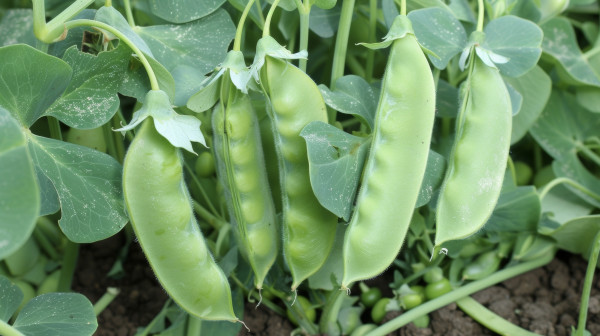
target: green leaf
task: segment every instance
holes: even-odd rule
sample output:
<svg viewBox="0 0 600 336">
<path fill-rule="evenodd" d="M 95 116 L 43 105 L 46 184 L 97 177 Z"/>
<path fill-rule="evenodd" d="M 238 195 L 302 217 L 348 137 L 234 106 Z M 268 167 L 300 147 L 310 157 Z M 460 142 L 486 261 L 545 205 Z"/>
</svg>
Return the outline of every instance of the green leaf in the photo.
<svg viewBox="0 0 600 336">
<path fill-rule="evenodd" d="M 558 160 L 569 159 L 584 147 L 585 141 L 589 138 L 598 136 L 598 131 L 600 128 L 600 116 L 590 112 L 580 107 L 573 95 L 556 89 L 553 90 L 545 109 L 531 128 L 530 132 L 543 149 L 554 158 Z"/>
<path fill-rule="evenodd" d="M 62 93 L 68 85 L 71 77 L 72 71 L 69 65 L 56 57 L 50 56 L 27 45 L 13 45 L 0 48 L 0 59 L 2 59 L 2 67 L 0 67 L 0 103 L 23 127 L 30 127 Z"/>
<path fill-rule="evenodd" d="M 263 19 L 261 19 L 263 15 L 264 14 L 260 13 L 256 2 L 255 2 L 250 11 L 248 15 L 248 16 L 259 29 L 262 30 L 263 28 Z M 228 0 L 229 4 L 230 4 L 240 12 L 244 12 L 243 11 L 247 4 L 249 0 Z"/>
<path fill-rule="evenodd" d="M 534 186 L 522 186 L 502 192 L 500 196 L 497 204 L 490 218 L 485 226 L 485 231 L 500 232 L 519 232 L 528 231 L 535 232 L 541 215 L 541 202 Z"/>
<path fill-rule="evenodd" d="M 595 236 L 600 229 L 600 215 L 594 215 L 577 218 L 565 223 L 553 231 L 543 234 L 547 234 L 556 240 L 559 248 L 575 254 L 581 254 L 584 258 L 588 258 Z"/>
<path fill-rule="evenodd" d="M 88 243 L 98 241 L 114 235 L 129 221 L 124 211 L 121 176 L 122 168 L 118 162 L 110 156 L 90 148 L 69 143 L 41 137 L 31 134 L 29 138 L 29 149 L 35 165 L 53 184 L 61 203 L 62 217 L 59 222 L 61 229 L 70 240 L 80 243 Z"/>
<path fill-rule="evenodd" d="M 102 6 L 96 13 L 95 20 L 108 24 L 119 31 L 124 35 L 138 48 L 146 55 L 154 58 L 152 52 L 144 40 L 139 36 L 136 33 L 129 25 L 126 19 L 122 15 L 119 11 L 112 7 Z M 107 36 L 111 36 L 113 35 L 107 32 Z"/>
<path fill-rule="evenodd" d="M 431 199 L 435 191 L 437 191 L 441 185 L 446 167 L 446 161 L 443 156 L 432 150 L 430 150 L 428 155 L 426 169 L 419 193 L 415 208 L 417 208 L 427 204 Z"/>
<path fill-rule="evenodd" d="M 312 289 L 335 290 L 339 290 L 339 286 L 335 288 L 332 282 L 332 276 L 336 278 L 336 283 L 340 283 L 343 275 L 343 242 L 347 224 L 343 223 L 339 223 L 336 228 L 336 234 L 333 246 L 330 253 L 322 267 L 314 274 L 308 278 L 309 286 Z"/>
<path fill-rule="evenodd" d="M 348 134 L 333 126 L 319 121 L 314 121 L 305 126 L 300 134 L 306 140 L 309 163 L 311 184 L 314 192 L 321 205 L 339 217 L 349 220 L 361 173 L 370 142 L 370 138 L 361 138 Z"/>
<path fill-rule="evenodd" d="M 335 90 L 332 91 L 324 85 L 320 83 L 319 88 L 327 105 L 332 108 L 342 113 L 351 114 L 355 116 L 371 129 L 373 129 L 374 121 L 374 115 L 377 107 L 379 95 L 379 91 L 369 84 L 361 77 L 354 75 L 349 75 L 339 78 L 336 82 Z"/>
<path fill-rule="evenodd" d="M 555 160 L 552 165 L 553 170 L 557 177 L 565 177 L 574 180 L 588 189 L 596 195 L 596 198 L 589 195 L 576 188 L 569 185 L 566 185 L 568 189 L 590 204 L 596 207 L 600 207 L 600 200 L 597 198 L 600 197 L 600 179 L 590 172 L 588 170 L 581 162 L 575 153 L 573 153 L 568 156 L 564 157 L 560 160 Z"/>
<path fill-rule="evenodd" d="M 54 43 L 50 44 L 48 48 L 48 54 L 61 58 L 66 50 L 71 47 L 75 45 L 81 50 L 82 43 L 84 31 L 90 31 L 92 28 L 83 26 L 69 29 L 68 33 L 65 39 Z M 91 20 L 95 18 L 96 10 L 92 9 L 85 9 L 75 16 L 72 20 L 83 19 L 89 19 Z"/>
<path fill-rule="evenodd" d="M 524 136 L 543 110 L 550 96 L 551 88 L 551 79 L 538 65 L 525 74 L 516 78 L 508 77 L 504 77 L 504 80 L 520 93 L 523 99 L 522 105 L 519 113 L 513 116 L 512 129 L 511 144 L 518 142 Z"/>
<path fill-rule="evenodd" d="M 40 209 L 40 200 L 39 189 L 34 170 L 28 150 L 26 138 L 17 122 L 4 108 L 0 107 L 0 162 L 3 162 L 0 166 L 0 205 L 0 261 L 24 244 L 33 231 Z"/>
<path fill-rule="evenodd" d="M 542 46 L 544 53 L 556 62 L 559 69 L 565 80 L 571 84 L 590 85 L 600 87 L 600 79 L 581 52 L 578 45 L 574 30 L 567 18 L 561 17 L 556 17 L 541 25 L 544 35 Z"/>
<path fill-rule="evenodd" d="M 3 302 L 0 306 L 0 321 L 8 322 L 11 317 L 15 312 L 20 305 L 24 297 L 24 295 L 17 285 L 13 284 L 6 276 L 0 275 L 0 302 Z"/>
<path fill-rule="evenodd" d="M 537 63 L 542 52 L 541 47 L 543 36 L 542 30 L 536 25 L 530 21 L 514 16 L 510 15 L 500 17 L 488 23 L 484 29 L 485 37 L 482 47 L 500 55 L 509 58 L 509 62 L 496 65 L 502 75 L 513 77 L 518 77 L 524 74 L 533 68 Z"/>
<path fill-rule="evenodd" d="M 179 25 L 166 25 L 143 27 L 135 27 L 135 31 L 140 35 L 152 51 L 155 59 L 165 66 L 167 70 L 171 71 L 179 66 L 188 66 L 199 70 L 203 73 L 207 73 L 215 68 L 225 57 L 227 49 L 235 34 L 235 27 L 226 11 L 219 10 L 213 14 L 195 21 Z"/>
<path fill-rule="evenodd" d="M 207 110 L 211 108 L 219 99 L 220 95 L 221 79 L 219 78 L 213 80 L 211 75 L 208 83 L 198 91 L 190 97 L 187 103 L 187 107 L 193 111 L 198 112 L 202 112 Z"/>
<path fill-rule="evenodd" d="M 126 45 L 120 43 L 119 47 L 109 52 L 101 52 L 96 56 L 78 51 L 75 46 L 68 49 L 62 59 L 69 64 L 73 70 L 73 76 L 63 95 L 46 111 L 45 115 L 52 115 L 69 126 L 80 129 L 87 129 L 99 127 L 109 121 L 119 108 L 120 102 L 117 92 L 120 85 L 130 57 L 131 51 Z"/>
<path fill-rule="evenodd" d="M 168 21 L 176 23 L 183 23 L 196 20 L 214 12 L 216 10 L 226 1 L 224 0 L 205 0 L 201 1 L 191 0 L 150 0 L 150 8 L 153 14 Z"/>
<path fill-rule="evenodd" d="M 22 43 L 32 46 L 32 47 L 36 45 L 36 39 L 33 32 L 33 13 L 31 9 L 10 9 L 5 12 L 0 21 L 0 41 L 0 47 L 10 45 Z"/>
<path fill-rule="evenodd" d="M 60 203 L 57 192 L 53 185 L 51 180 L 47 178 L 39 168 L 40 167 L 35 167 L 35 173 L 38 181 L 40 192 L 41 206 L 39 216 L 43 216 L 56 213 L 60 208 Z"/>
<path fill-rule="evenodd" d="M 507 88 L 507 90 L 509 94 L 511 102 L 512 116 L 517 116 L 521 108 L 523 100 L 523 98 L 519 91 L 515 89 L 512 85 L 505 80 L 504 82 Z"/>
<path fill-rule="evenodd" d="M 545 196 L 542 200 L 542 212 L 550 219 L 558 223 L 562 224 L 575 218 L 589 215 L 593 208 L 593 206 L 584 201 L 566 188 L 564 185 L 559 185 L 552 188 Z"/>
<path fill-rule="evenodd" d="M 31 300 L 23 307 L 13 325 L 18 330 L 22 333 L 29 336 L 47 336 L 49 331 L 64 336 L 81 336 L 92 335 L 98 327 L 97 322 L 92 305 L 88 299 L 81 294 L 75 293 L 51 293 L 38 296 Z"/>
<path fill-rule="evenodd" d="M 585 108 L 592 112 L 596 113 L 600 113 L 600 88 L 588 86 L 576 87 L 576 98 L 578 103 Z"/>
<path fill-rule="evenodd" d="M 457 114 L 459 106 L 458 105 L 459 96 L 458 93 L 458 89 L 454 87 L 444 80 L 440 78 L 436 91 L 436 117 L 455 118 Z"/>
<path fill-rule="evenodd" d="M 330 9 L 324 9 L 317 7 L 312 7 L 310 12 L 309 23 L 310 30 L 322 38 L 329 38 L 333 36 L 337 32 L 338 24 L 340 19 L 341 11 L 341 5 L 339 4 Z"/>
<path fill-rule="evenodd" d="M 433 7 L 410 12 L 408 16 L 412 23 L 415 35 L 421 45 L 435 53 L 439 57 L 428 56 L 432 64 L 439 69 L 445 69 L 451 59 L 463 50 L 467 44 L 467 35 L 461 23 L 448 11 L 437 7 Z"/>
</svg>

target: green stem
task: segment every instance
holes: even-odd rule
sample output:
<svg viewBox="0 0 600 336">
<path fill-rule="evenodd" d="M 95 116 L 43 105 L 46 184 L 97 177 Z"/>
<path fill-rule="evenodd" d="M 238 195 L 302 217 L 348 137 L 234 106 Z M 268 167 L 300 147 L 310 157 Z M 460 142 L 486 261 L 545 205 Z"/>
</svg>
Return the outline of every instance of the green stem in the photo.
<svg viewBox="0 0 600 336">
<path fill-rule="evenodd" d="M 112 7 L 112 0 L 105 0 L 105 7 Z"/>
<path fill-rule="evenodd" d="M 131 48 L 138 57 L 143 65 L 148 75 L 150 82 L 152 90 L 160 90 L 156 76 L 152 68 L 147 59 L 141 50 L 130 40 L 123 34 L 120 31 L 109 25 L 99 21 L 83 19 L 66 22 L 64 26 L 67 30 L 72 28 L 86 26 L 93 27 L 105 30 L 116 36 L 118 38 Z"/>
<path fill-rule="evenodd" d="M 59 282 L 57 288 L 57 292 L 69 292 L 71 289 L 72 281 L 76 266 L 78 257 L 79 249 L 79 244 L 69 240 L 66 245 L 63 257 L 62 265 Z"/>
<path fill-rule="evenodd" d="M 282 316 L 286 316 L 286 312 L 280 307 L 273 302 L 265 298 L 262 298 L 260 294 L 253 290 L 248 289 L 238 277 L 233 273 L 229 275 L 229 276 L 238 287 L 246 294 L 252 295 L 255 299 L 259 301 L 272 311 Z"/>
<path fill-rule="evenodd" d="M 311 6 L 311 1 L 307 0 L 302 3 L 297 0 L 297 5 L 300 18 L 300 32 L 299 51 L 308 50 L 309 26 L 309 22 Z M 307 59 L 301 58 L 299 61 L 299 67 L 302 71 L 306 72 L 307 64 Z"/>
<path fill-rule="evenodd" d="M 483 0 L 478 0 L 478 17 L 477 26 L 476 30 L 479 32 L 483 32 L 484 14 L 484 4 Z"/>
<path fill-rule="evenodd" d="M 33 232 L 33 235 L 36 241 L 42 248 L 46 254 L 48 254 L 52 260 L 58 260 L 60 257 L 59 253 L 56 250 L 48 238 L 42 231 L 39 227 L 36 227 Z"/>
<path fill-rule="evenodd" d="M 194 316 L 190 315 L 189 314 L 188 319 L 186 334 L 185 335 L 195 336 L 197 335 L 201 335 L 202 325 L 202 320 Z"/>
<path fill-rule="evenodd" d="M 330 85 L 331 90 L 335 90 L 335 83 L 337 79 L 343 76 L 344 72 L 349 35 L 355 3 L 355 0 L 343 0 L 337 34 L 334 52 Z M 335 120 L 335 110 L 329 110 L 329 120 L 331 121 Z"/>
<path fill-rule="evenodd" d="M 115 132 L 112 131 L 111 123 L 107 123 L 102 126 L 102 127 L 104 138 L 107 148 L 107 153 L 111 156 L 115 158 L 117 160 L 119 160 L 114 136 L 113 136 Z"/>
<path fill-rule="evenodd" d="M 355 75 L 365 78 L 367 74 L 366 70 L 363 67 L 361 63 L 357 59 L 354 55 L 350 54 L 348 54 L 346 58 L 347 58 L 347 64 L 348 66 Z"/>
<path fill-rule="evenodd" d="M 328 297 L 327 302 L 323 310 L 323 313 L 320 319 L 319 327 L 321 332 L 325 335 L 332 335 L 340 333 L 340 329 L 337 323 L 337 318 L 343 302 L 344 297 L 342 294 L 341 296 L 342 290 L 333 290 Z"/>
<path fill-rule="evenodd" d="M 516 172 L 513 160 L 512 159 L 509 155 L 508 157 L 507 162 L 507 168 L 509 169 L 512 178 L 516 185 L 517 178 L 516 173 Z"/>
<path fill-rule="evenodd" d="M 255 0 L 255 3 L 257 8 L 258 14 L 259 12 L 259 17 L 261 21 L 262 27 L 260 28 L 264 28 L 265 22 L 265 20 L 262 9 L 262 4 L 261 6 L 260 0 Z"/>
<path fill-rule="evenodd" d="M 274 0 L 274 1 L 271 6 L 265 20 L 265 24 L 263 30 L 263 37 L 270 36 L 270 26 L 271 20 L 275 10 L 279 4 L 280 0 Z"/>
<path fill-rule="evenodd" d="M 241 16 L 237 27 L 236 32 L 233 48 L 234 51 L 240 51 L 241 43 L 243 28 L 245 22 L 248 14 L 254 2 L 254 0 L 250 0 L 244 9 Z"/>
<path fill-rule="evenodd" d="M 589 257 L 584 284 L 580 308 L 578 324 L 577 330 L 575 331 L 574 336 L 584 336 L 585 328 L 586 324 L 589 299 L 591 293 L 591 289 L 593 282 L 594 274 L 597 266 L 598 260 L 598 256 L 600 252 L 600 230 L 596 235 L 594 239 L 593 249 Z"/>
<path fill-rule="evenodd" d="M 540 200 L 544 198 L 552 188 L 560 184 L 564 183 L 571 186 L 589 196 L 599 201 L 600 201 L 600 196 L 588 189 L 582 185 L 568 178 L 564 177 L 560 177 L 553 180 L 547 184 L 540 190 L 539 194 Z"/>
<path fill-rule="evenodd" d="M 401 3 L 400 10 L 400 14 L 404 16 L 408 15 L 407 14 L 407 9 L 406 0 L 402 0 Z"/>
<path fill-rule="evenodd" d="M 63 140 L 62 134 L 59 121 L 54 117 L 48 115 L 47 119 L 50 131 L 50 134 L 53 139 L 59 140 Z"/>
<path fill-rule="evenodd" d="M 543 164 L 541 148 L 537 142 L 534 142 L 533 146 L 534 166 L 535 171 L 537 172 L 541 169 Z"/>
<path fill-rule="evenodd" d="M 582 144 L 578 144 L 577 146 L 577 150 L 581 151 L 588 159 L 592 160 L 595 164 L 600 166 L 600 158 L 595 152 L 591 150 L 586 146 Z"/>
<path fill-rule="evenodd" d="M 376 42 L 377 14 L 377 0 L 369 0 L 369 42 L 373 43 Z M 375 51 L 369 48 L 367 51 L 366 68 L 366 79 L 369 83 L 373 81 L 374 71 L 374 61 Z"/>
<path fill-rule="evenodd" d="M 224 225 L 228 225 L 228 223 L 218 218 L 212 213 L 206 209 L 199 203 L 197 201 L 193 200 L 193 206 L 194 210 L 198 216 L 199 216 L 216 230 L 220 230 Z"/>
<path fill-rule="evenodd" d="M 171 303 L 171 299 L 168 299 L 163 306 L 161 310 L 144 329 L 141 333 L 136 333 L 136 336 L 147 336 L 151 332 L 154 327 L 155 324 L 163 320 L 168 311 L 168 307 L 169 307 Z"/>
<path fill-rule="evenodd" d="M 32 0 L 33 5 L 34 33 L 38 39 L 46 43 L 51 43 L 61 38 L 67 29 L 65 26 L 65 22 L 71 19 L 94 2 L 96 0 L 78 0 L 76 1 L 47 23 L 45 19 L 45 5 L 44 0 Z"/>
<path fill-rule="evenodd" d="M 99 316 L 106 308 L 116 297 L 120 292 L 121 291 L 117 288 L 112 287 L 108 287 L 107 290 L 99 300 L 94 304 L 93 309 L 95 316 Z"/>
<path fill-rule="evenodd" d="M 491 311 L 469 296 L 468 296 L 456 301 L 458 307 L 475 320 L 490 330 L 500 335 L 509 336 L 513 336 L 517 335 L 522 336 L 540 336 L 539 334 L 528 331 L 512 323 Z"/>
<path fill-rule="evenodd" d="M 192 180 L 195 183 L 199 190 L 202 197 L 205 201 L 209 209 L 213 214 L 217 214 L 219 213 L 204 189 L 203 185 L 197 177 L 194 171 L 187 162 L 184 162 L 184 166 Z"/>
<path fill-rule="evenodd" d="M 132 12 L 132 8 L 130 2 L 130 0 L 122 0 L 124 1 L 124 5 L 126 16 L 128 23 L 131 27 L 135 27 L 135 24 Z"/>
<path fill-rule="evenodd" d="M 1 319 L 0 320 L 0 335 L 7 336 L 25 336 L 25 335 Z"/>
<path fill-rule="evenodd" d="M 398 317 L 368 333 L 366 336 L 382 336 L 392 332 L 411 322 L 417 318 L 443 307 L 464 297 L 516 276 L 547 264 L 554 259 L 554 253 L 550 253 L 540 258 L 519 264 L 499 271 L 483 279 L 471 282 L 446 294 L 422 304 L 404 313 Z"/>
</svg>

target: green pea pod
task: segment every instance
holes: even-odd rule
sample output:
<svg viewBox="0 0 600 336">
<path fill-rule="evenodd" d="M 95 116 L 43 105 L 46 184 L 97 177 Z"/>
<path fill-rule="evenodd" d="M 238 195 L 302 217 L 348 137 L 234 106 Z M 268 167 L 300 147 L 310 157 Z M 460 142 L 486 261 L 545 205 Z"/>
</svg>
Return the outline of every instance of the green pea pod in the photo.
<svg viewBox="0 0 600 336">
<path fill-rule="evenodd" d="M 495 272 L 499 267 L 502 259 L 495 250 L 480 254 L 475 260 L 467 265 L 463 270 L 462 274 L 462 278 L 466 280 L 479 280 L 484 278 L 490 275 Z"/>
<path fill-rule="evenodd" d="M 392 263 L 400 249 L 413 214 L 427 162 L 435 113 L 435 89 L 434 80 L 427 60 L 411 29 L 410 22 L 406 16 L 398 16 L 394 24 L 406 26 L 409 32 L 393 41 L 382 84 L 382 88 L 376 115 L 370 152 L 363 173 L 363 183 L 357 198 L 357 204 L 344 238 L 343 251 L 344 273 L 341 287 L 346 288 L 354 281 L 371 278 L 381 273 Z"/>
<path fill-rule="evenodd" d="M 283 247 L 285 259 L 293 277 L 292 290 L 296 289 L 301 282 L 313 274 L 323 265 L 333 246 L 337 222 L 337 217 L 320 205 L 311 188 L 306 145 L 304 140 L 299 134 L 308 123 L 315 120 L 327 122 L 326 106 L 317 86 L 311 78 L 292 64 L 266 55 L 264 66 L 260 69 L 261 82 L 270 100 L 271 116 L 273 120 L 274 138 L 278 155 L 282 198 L 283 222 Z"/>
<path fill-rule="evenodd" d="M 510 144 L 512 120 L 510 97 L 499 71 L 486 65 L 477 57 L 473 56 L 474 65 L 466 83 L 468 87 L 464 102 L 465 106 L 457 121 L 457 133 L 448 168 L 440 193 L 436 211 L 437 221 L 435 244 L 439 246 L 446 241 L 465 238 L 478 231 L 490 217 L 499 197 L 505 172 Z"/>
<path fill-rule="evenodd" d="M 178 305 L 192 315 L 207 320 L 223 320 L 238 321 L 233 311 L 231 290 L 225 275 L 210 255 L 193 213 L 188 190 L 183 177 L 182 154 L 155 130 L 151 117 L 141 126 L 129 148 L 124 162 L 123 185 L 125 201 L 132 226 L 143 250 L 153 270 L 162 286 Z"/>
<path fill-rule="evenodd" d="M 221 101 L 214 109 L 212 122 L 214 131 L 213 146 L 218 166 L 218 176 L 224 187 L 230 219 L 238 227 L 237 236 L 243 248 L 243 253 L 248 260 L 255 274 L 255 286 L 260 289 L 267 274 L 277 256 L 279 235 L 278 234 L 274 204 L 270 191 L 264 160 L 258 121 L 249 97 L 237 89 L 228 78 L 227 72 L 222 82 Z"/>
</svg>

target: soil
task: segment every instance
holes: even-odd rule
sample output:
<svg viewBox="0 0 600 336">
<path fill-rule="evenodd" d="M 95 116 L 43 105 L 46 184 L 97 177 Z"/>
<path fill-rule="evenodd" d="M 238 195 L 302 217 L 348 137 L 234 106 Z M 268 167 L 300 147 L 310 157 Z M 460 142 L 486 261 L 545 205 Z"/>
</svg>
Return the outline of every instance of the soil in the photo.
<svg viewBox="0 0 600 336">
<path fill-rule="evenodd" d="M 530 331 L 547 336 L 569 336 L 571 327 L 577 324 L 579 304 L 587 262 L 577 256 L 559 251 L 554 261 L 544 267 L 527 273 L 475 294 L 473 298 L 504 318 Z M 94 336 L 127 336 L 135 334 L 137 328 L 146 326 L 161 309 L 167 299 L 167 295 L 158 283 L 137 243 L 132 243 L 124 267 L 126 275 L 118 280 L 106 276 L 115 261 L 124 242 L 122 234 L 94 244 L 82 245 L 73 285 L 74 291 L 84 294 L 94 303 L 105 293 L 108 287 L 117 287 L 121 292 L 98 318 L 99 326 Z M 433 336 L 496 335 L 466 315 L 454 303 L 430 314 L 431 321 L 428 328 L 418 328 L 411 324 L 402 328 L 390 335 L 413 336 Z M 243 330 L 237 335 L 289 335 L 295 327 L 284 317 L 280 316 L 262 305 L 256 309 L 254 304 L 248 303 L 245 308 L 244 321 L 251 332 Z M 590 297 L 587 329 L 594 335 L 600 335 L 600 281 L 596 278 Z M 385 293 L 389 291 L 386 281 L 376 281 L 369 284 L 379 286 Z M 370 322 L 365 313 L 362 319 L 364 323 Z M 398 314 L 388 313 L 387 321 Z"/>
</svg>

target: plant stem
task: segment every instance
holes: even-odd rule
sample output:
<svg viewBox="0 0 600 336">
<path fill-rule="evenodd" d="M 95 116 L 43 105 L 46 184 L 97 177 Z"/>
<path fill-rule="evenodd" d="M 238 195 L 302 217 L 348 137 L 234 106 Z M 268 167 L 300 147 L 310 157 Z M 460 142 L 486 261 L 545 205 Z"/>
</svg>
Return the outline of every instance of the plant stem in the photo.
<svg viewBox="0 0 600 336">
<path fill-rule="evenodd" d="M 59 254 L 56 250 L 52 244 L 39 227 L 36 227 L 33 232 L 33 235 L 36 241 L 42 248 L 47 255 L 53 260 L 57 260 L 60 258 Z"/>
<path fill-rule="evenodd" d="M 1 319 L 0 320 L 0 335 L 7 336 L 25 336 L 25 335 Z"/>
<path fill-rule="evenodd" d="M 60 39 L 65 32 L 65 22 L 76 16 L 79 13 L 93 3 L 96 0 L 78 0 L 76 1 L 47 23 L 45 19 L 45 5 L 44 0 L 32 0 L 33 8 L 33 17 L 34 21 L 33 23 L 35 36 L 40 40 L 46 43 L 51 43 L 58 39 Z"/>
<path fill-rule="evenodd" d="M 190 315 L 188 317 L 188 321 L 185 335 L 195 336 L 197 335 L 201 335 L 202 324 L 202 320 L 194 316 Z"/>
<path fill-rule="evenodd" d="M 116 297 L 120 292 L 121 291 L 117 288 L 112 287 L 108 287 L 106 291 L 100 299 L 94 304 L 93 309 L 95 316 L 99 316 L 105 309 Z"/>
<path fill-rule="evenodd" d="M 298 10 L 300 18 L 300 32 L 299 51 L 308 50 L 309 24 L 311 5 L 310 1 L 307 0 L 302 3 L 301 1 L 297 1 Z M 299 67 L 302 71 L 306 72 L 307 64 L 307 59 L 301 58 L 299 61 Z"/>
<path fill-rule="evenodd" d="M 152 320 L 144 329 L 141 333 L 136 333 L 136 336 L 145 336 L 149 334 L 154 326 L 158 321 L 162 320 L 167 313 L 168 308 L 172 301 L 170 298 L 164 303 L 163 307 L 161 310 Z"/>
<path fill-rule="evenodd" d="M 401 0 L 400 13 L 400 15 L 406 16 L 407 14 L 407 9 L 406 0 Z"/>
<path fill-rule="evenodd" d="M 575 331 L 574 336 L 584 336 L 585 328 L 586 324 L 589 299 L 591 292 L 595 270 L 597 266 L 598 260 L 598 256 L 600 252 L 600 231 L 595 235 L 594 241 L 593 248 L 589 257 L 584 284 L 580 308 L 578 324 L 577 330 Z"/>
<path fill-rule="evenodd" d="M 270 25 L 273 14 L 278 5 L 280 0 L 274 0 L 270 8 L 266 18 L 265 20 L 265 24 L 263 30 L 263 37 L 270 36 Z"/>
<path fill-rule="evenodd" d="M 589 196 L 599 201 L 600 201 L 600 196 L 593 192 L 588 189 L 582 185 L 568 178 L 564 177 L 560 177 L 553 180 L 547 184 L 540 190 L 539 194 L 540 200 L 544 198 L 552 188 L 560 184 L 564 183 L 571 186 Z"/>
<path fill-rule="evenodd" d="M 328 297 L 327 302 L 323 310 L 323 314 L 321 316 L 319 324 L 320 332 L 326 335 L 340 334 L 340 329 L 337 323 L 337 319 L 344 298 L 341 294 L 343 290 L 333 290 Z"/>
<path fill-rule="evenodd" d="M 148 75 L 150 82 L 152 90 L 160 90 L 156 76 L 152 68 L 147 59 L 141 50 L 130 40 L 123 34 L 120 31 L 109 25 L 99 21 L 83 19 L 66 22 L 64 26 L 67 30 L 72 28 L 86 26 L 93 27 L 105 30 L 113 34 L 131 48 L 138 57 L 143 65 Z"/>
<path fill-rule="evenodd" d="M 132 12 L 132 8 L 130 2 L 130 0 L 123 0 L 126 16 L 128 23 L 131 27 L 135 27 L 135 24 Z"/>
<path fill-rule="evenodd" d="M 112 0 L 105 0 L 105 7 L 112 7 Z"/>
<path fill-rule="evenodd" d="M 484 4 L 483 0 L 478 0 L 478 18 L 476 31 L 483 32 L 484 14 Z"/>
<path fill-rule="evenodd" d="M 588 159 L 592 160 L 595 164 L 600 166 L 600 157 L 593 151 L 583 144 L 578 143 L 576 147 L 577 149 L 578 150 L 582 152 Z"/>
<path fill-rule="evenodd" d="M 468 296 L 456 301 L 458 307 L 475 320 L 490 330 L 500 335 L 509 336 L 513 336 L 517 335 L 522 336 L 540 336 L 539 334 L 528 331 L 510 322 L 491 311 L 469 296 Z"/>
<path fill-rule="evenodd" d="M 244 9 L 240 18 L 236 31 L 235 40 L 234 39 L 233 50 L 236 51 L 240 51 L 241 42 L 244 23 L 245 23 L 247 16 L 254 2 L 254 0 L 250 0 Z"/>
<path fill-rule="evenodd" d="M 59 121 L 54 117 L 48 115 L 47 119 L 50 131 L 51 136 L 53 139 L 60 140 L 62 141 L 63 139 Z"/>
<path fill-rule="evenodd" d="M 369 42 L 373 43 L 376 42 L 377 14 L 377 0 L 369 0 Z M 369 84 L 373 81 L 374 61 L 375 51 L 369 48 L 367 49 L 366 72 L 366 80 Z"/>
<path fill-rule="evenodd" d="M 202 206 L 201 204 L 194 200 L 193 201 L 193 206 L 194 210 L 198 215 L 215 229 L 220 230 L 224 225 L 228 225 L 228 223 L 218 218 L 209 211 Z"/>
<path fill-rule="evenodd" d="M 192 169 L 187 162 L 184 162 L 184 166 L 192 180 L 195 183 L 208 206 L 209 210 L 215 215 L 219 213 L 204 189 L 204 188 L 200 181 L 195 174 L 195 173 Z"/>
<path fill-rule="evenodd" d="M 57 292 L 68 292 L 71 290 L 71 286 L 73 277 L 77 262 L 79 250 L 79 244 L 68 240 L 65 249 L 63 257 L 62 265 L 59 282 L 57 288 Z"/>
<path fill-rule="evenodd" d="M 494 285 L 498 283 L 547 264 L 554 259 L 554 253 L 550 253 L 538 259 L 522 263 L 499 271 L 481 280 L 474 281 L 437 298 L 429 301 L 406 312 L 394 319 L 368 333 L 366 336 L 383 336 L 388 334 L 411 322 L 417 318 L 443 307 L 464 297 Z"/>
<path fill-rule="evenodd" d="M 249 290 L 237 276 L 233 273 L 229 275 L 229 276 L 238 287 L 245 293 L 252 296 L 256 299 L 261 301 L 261 303 L 268 307 L 272 311 L 282 316 L 286 316 L 286 312 L 273 302 L 265 298 L 262 298 L 260 294 L 253 290 Z"/>
<path fill-rule="evenodd" d="M 355 0 L 343 0 L 340 19 L 339 23 L 334 52 L 330 86 L 331 90 L 334 90 L 337 79 L 343 76 L 344 72 L 349 34 L 354 10 Z M 329 120 L 334 122 L 336 110 L 329 110 Z"/>
<path fill-rule="evenodd" d="M 119 160 L 118 156 L 117 147 L 116 149 L 115 139 L 113 136 L 113 132 L 111 127 L 110 122 L 105 124 L 102 127 L 104 138 L 107 148 L 107 153 L 113 157 L 117 160 Z"/>
</svg>

